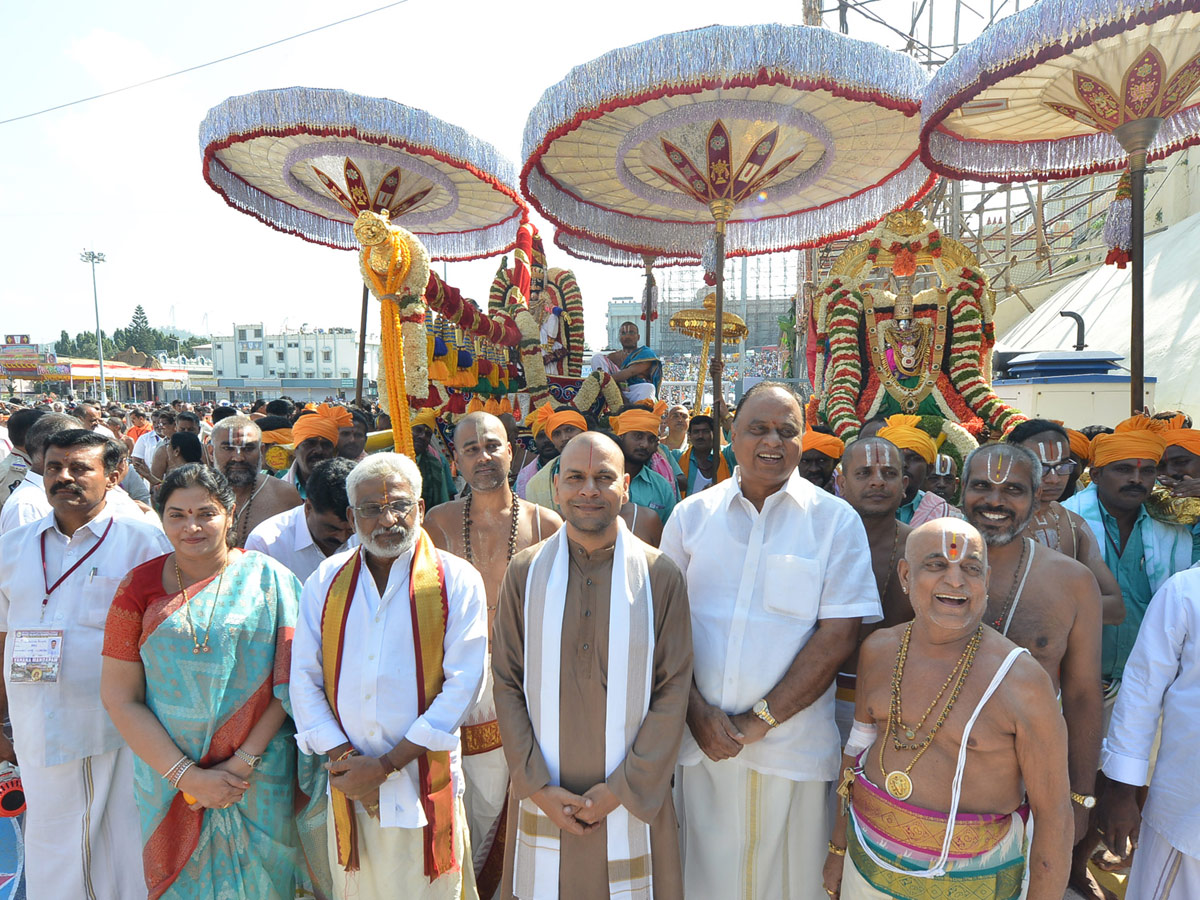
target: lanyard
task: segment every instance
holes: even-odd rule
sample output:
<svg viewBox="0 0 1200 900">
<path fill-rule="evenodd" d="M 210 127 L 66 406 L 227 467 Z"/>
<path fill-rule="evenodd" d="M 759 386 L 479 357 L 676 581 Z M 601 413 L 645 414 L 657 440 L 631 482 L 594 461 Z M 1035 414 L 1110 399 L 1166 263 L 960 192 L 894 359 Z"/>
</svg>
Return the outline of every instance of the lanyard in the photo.
<svg viewBox="0 0 1200 900">
<path fill-rule="evenodd" d="M 43 619 L 51 594 L 85 562 L 92 555 L 99 549 L 111 530 L 115 519 L 110 519 L 107 526 L 97 542 L 88 552 L 73 565 L 51 586 L 49 582 L 46 560 L 45 545 L 46 531 L 42 532 L 40 536 L 40 548 L 45 590 L 45 596 L 42 602 L 42 609 L 41 614 Z"/>
</svg>

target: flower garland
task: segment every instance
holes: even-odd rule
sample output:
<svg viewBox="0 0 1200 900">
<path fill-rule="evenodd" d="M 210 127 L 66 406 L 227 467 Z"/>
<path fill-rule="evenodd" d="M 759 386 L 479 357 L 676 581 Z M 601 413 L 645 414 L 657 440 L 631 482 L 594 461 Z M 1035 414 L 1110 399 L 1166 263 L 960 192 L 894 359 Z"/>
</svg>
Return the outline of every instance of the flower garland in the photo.
<svg viewBox="0 0 1200 900">
<path fill-rule="evenodd" d="M 916 273 L 916 256 L 923 248 L 927 248 L 931 256 L 937 261 L 942 255 L 941 236 L 939 231 L 935 230 L 928 233 L 926 243 L 897 234 L 886 227 L 880 227 L 874 232 L 877 236 L 869 242 L 867 257 L 873 269 L 876 265 L 879 254 L 883 247 L 885 239 L 889 241 L 887 251 L 893 256 L 892 271 L 898 277 L 909 277 Z"/>
<path fill-rule="evenodd" d="M 602 396 L 606 408 L 611 412 L 618 410 L 624 403 L 618 386 L 609 374 L 601 371 L 595 371 L 585 379 L 573 400 L 573 405 L 582 412 L 590 411 Z"/>
</svg>

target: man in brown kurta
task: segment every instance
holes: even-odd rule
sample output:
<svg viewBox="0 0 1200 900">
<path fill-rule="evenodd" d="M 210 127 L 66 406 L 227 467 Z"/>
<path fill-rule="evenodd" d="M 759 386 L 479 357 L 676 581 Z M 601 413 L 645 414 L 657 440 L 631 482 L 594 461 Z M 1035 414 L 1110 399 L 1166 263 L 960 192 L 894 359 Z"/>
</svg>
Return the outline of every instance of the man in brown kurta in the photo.
<svg viewBox="0 0 1200 900">
<path fill-rule="evenodd" d="M 515 554 L 505 576 L 492 638 L 496 711 L 511 777 L 503 895 L 511 899 L 520 800 L 530 798 L 561 828 L 559 898 L 608 900 L 606 815 L 619 804 L 649 826 L 654 898 L 670 900 L 683 897 L 677 826 L 670 784 L 683 731 L 692 670 L 690 619 L 683 576 L 671 560 L 631 535 L 625 535 L 645 557 L 651 588 L 655 638 L 648 712 L 624 761 L 605 779 L 605 726 L 610 598 L 619 509 L 628 498 L 628 482 L 620 449 L 605 435 L 582 434 L 563 449 L 555 496 L 566 522 L 570 561 L 562 626 L 560 706 L 560 786 L 551 786 L 549 771 L 532 729 L 523 682 L 525 662 L 525 595 L 528 570 L 542 543 Z"/>
</svg>

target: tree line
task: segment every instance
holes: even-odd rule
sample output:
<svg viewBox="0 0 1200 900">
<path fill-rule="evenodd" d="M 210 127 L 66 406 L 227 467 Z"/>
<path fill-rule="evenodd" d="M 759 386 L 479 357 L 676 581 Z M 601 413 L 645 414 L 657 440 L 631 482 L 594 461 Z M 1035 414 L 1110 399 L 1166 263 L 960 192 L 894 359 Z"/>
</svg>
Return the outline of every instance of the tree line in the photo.
<svg viewBox="0 0 1200 900">
<path fill-rule="evenodd" d="M 207 337 L 196 336 L 178 337 L 151 326 L 143 307 L 138 304 L 128 327 L 116 329 L 110 336 L 107 332 L 101 332 L 105 358 L 112 358 L 119 352 L 132 348 L 147 354 L 154 355 L 164 352 L 171 356 L 192 356 L 195 346 L 208 343 Z M 98 357 L 95 331 L 81 332 L 72 338 L 64 328 L 55 346 L 57 356 L 93 359 Z"/>
</svg>

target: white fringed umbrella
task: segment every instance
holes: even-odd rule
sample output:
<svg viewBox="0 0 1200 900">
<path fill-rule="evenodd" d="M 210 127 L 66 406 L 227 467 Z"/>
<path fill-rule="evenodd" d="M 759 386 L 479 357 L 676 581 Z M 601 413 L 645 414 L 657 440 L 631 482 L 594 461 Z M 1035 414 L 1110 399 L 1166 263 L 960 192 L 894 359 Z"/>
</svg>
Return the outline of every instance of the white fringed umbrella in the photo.
<svg viewBox="0 0 1200 900">
<path fill-rule="evenodd" d="M 728 241 L 730 254 L 766 253 L 813 246 L 867 229 L 892 211 L 915 201 L 931 188 L 935 178 L 917 160 L 918 111 L 927 76 L 911 57 L 808 25 L 715 26 L 668 35 L 608 53 L 573 69 L 565 79 L 548 89 L 527 118 L 523 147 L 522 190 L 536 208 L 561 229 L 559 245 L 585 258 L 641 266 L 651 257 L 671 261 L 700 261 L 715 230 L 716 317 L 719 323 L 723 308 L 723 265 Z M 720 396 L 719 378 L 714 377 L 714 396 Z M 716 329 L 718 358 L 722 330 Z"/>
<path fill-rule="evenodd" d="M 1062 179 L 1129 167 L 1131 178 L 1131 406 L 1135 412 L 1145 405 L 1143 384 L 1144 362 L 1144 175 L 1147 162 L 1200 142 L 1200 105 L 1193 94 L 1200 85 L 1200 0 L 1043 0 L 995 24 L 944 64 L 929 84 L 922 112 L 922 158 L 928 167 L 951 177 L 992 182 Z"/>
</svg>

